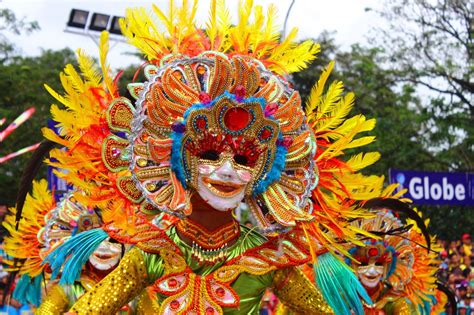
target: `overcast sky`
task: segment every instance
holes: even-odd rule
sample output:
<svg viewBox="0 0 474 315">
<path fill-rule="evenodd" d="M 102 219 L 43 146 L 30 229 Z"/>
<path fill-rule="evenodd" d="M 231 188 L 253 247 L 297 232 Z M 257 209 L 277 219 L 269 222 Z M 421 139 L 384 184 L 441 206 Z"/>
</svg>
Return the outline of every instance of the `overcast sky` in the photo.
<svg viewBox="0 0 474 315">
<path fill-rule="evenodd" d="M 83 9 L 93 12 L 122 16 L 126 7 L 134 6 L 143 6 L 151 9 L 151 4 L 155 2 L 162 10 L 166 8 L 168 0 L 142 1 L 84 0 L 80 1 L 66 0 L 0 0 L 0 8 L 8 8 L 14 11 L 17 16 L 37 21 L 42 29 L 30 36 L 10 37 L 22 50 L 25 55 L 39 55 L 41 48 L 50 49 L 61 49 L 67 47 L 72 49 L 83 48 L 90 55 L 97 56 L 97 47 L 93 40 L 87 37 L 64 32 L 71 8 Z M 299 31 L 299 38 L 317 37 L 324 30 L 336 31 L 336 42 L 343 47 L 347 47 L 356 42 L 363 42 L 368 31 L 376 24 L 377 18 L 374 13 L 364 11 L 366 7 L 374 7 L 381 1 L 373 0 L 296 0 L 289 17 L 287 28 L 298 27 Z M 135 51 L 129 46 L 119 42 L 110 52 L 109 60 L 113 68 L 122 68 L 133 62 L 138 63 L 138 59 L 126 56 L 123 53 Z M 282 25 L 291 0 L 254 0 L 255 4 L 260 4 L 265 7 L 270 3 L 275 2 L 279 10 L 279 20 Z M 199 1 L 198 20 L 204 23 L 206 19 L 209 6 L 209 0 Z M 237 5 L 238 1 L 234 0 L 227 1 L 232 16 L 236 17 Z"/>
</svg>

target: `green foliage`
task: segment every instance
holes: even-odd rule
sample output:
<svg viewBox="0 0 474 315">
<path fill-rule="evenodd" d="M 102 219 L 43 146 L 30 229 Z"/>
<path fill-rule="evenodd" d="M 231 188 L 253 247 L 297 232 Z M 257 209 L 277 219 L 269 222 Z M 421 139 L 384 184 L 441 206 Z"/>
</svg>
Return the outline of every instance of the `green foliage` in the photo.
<svg viewBox="0 0 474 315">
<path fill-rule="evenodd" d="M 57 51 L 44 51 L 40 57 L 15 57 L 7 64 L 0 64 L 0 118 L 4 117 L 8 120 L 2 128 L 6 126 L 25 110 L 30 107 L 36 107 L 36 114 L 17 129 L 0 144 L 0 157 L 43 140 L 40 129 L 47 125 L 47 121 L 50 116 L 49 108 L 54 99 L 45 91 L 43 86 L 44 82 L 60 92 L 61 87 L 58 75 L 66 64 L 75 62 L 74 53 L 68 49 Z M 31 153 L 10 160 L 0 165 L 0 200 L 13 206 L 22 171 Z"/>
<path fill-rule="evenodd" d="M 316 61 L 307 69 L 292 76 L 296 88 L 300 90 L 303 99 L 306 99 L 310 89 L 327 63 L 332 59 L 336 59 L 336 68 L 332 75 L 332 80 L 340 80 L 344 82 L 347 91 L 353 91 L 356 95 L 356 104 L 352 113 L 353 115 L 361 113 L 368 117 L 377 119 L 377 124 L 373 134 L 377 137 L 377 141 L 367 147 L 367 151 L 379 151 L 382 155 L 382 160 L 367 169 L 367 172 L 387 175 L 389 168 L 433 170 L 442 166 L 431 153 L 424 148 L 420 140 L 419 129 L 425 118 L 414 109 L 420 102 L 414 91 L 408 84 L 399 88 L 392 72 L 381 68 L 382 59 L 380 50 L 375 48 L 364 48 L 357 44 L 352 46 L 349 52 L 339 51 L 329 33 L 323 33 L 317 40 L 322 46 L 322 52 Z"/>
<path fill-rule="evenodd" d="M 473 61 L 474 47 L 472 3 L 466 0 L 450 1 L 443 0 L 427 1 L 385 0 L 381 9 L 376 12 L 387 21 L 387 26 L 378 29 L 372 39 L 375 44 L 384 47 L 385 67 L 392 69 L 397 80 L 410 83 L 415 88 L 425 94 L 420 111 L 427 118 L 422 126 L 424 145 L 430 148 L 446 165 L 443 170 L 451 170 L 472 172 L 474 168 L 473 136 L 474 130 L 474 84 L 472 80 L 474 73 Z"/>
<path fill-rule="evenodd" d="M 304 101 L 306 99 L 312 86 L 317 80 L 322 70 L 332 58 L 336 60 L 336 67 L 330 79 L 343 81 L 347 91 L 353 91 L 356 95 L 356 103 L 352 115 L 361 113 L 370 118 L 376 118 L 377 122 L 376 127 L 372 133 L 378 140 L 364 149 L 368 151 L 378 151 L 383 155 L 380 160 L 364 172 L 388 176 L 389 168 L 434 171 L 445 171 L 460 162 L 456 156 L 463 149 L 453 146 L 448 150 L 430 150 L 437 144 L 432 137 L 426 137 L 427 127 L 433 119 L 435 108 L 423 106 L 426 96 L 418 92 L 412 83 L 400 81 L 397 70 L 383 68 L 387 61 L 383 48 L 367 48 L 356 44 L 351 47 L 349 51 L 343 52 L 336 46 L 330 33 L 323 33 L 316 41 L 321 44 L 321 52 L 316 61 L 307 69 L 299 73 L 293 74 L 292 78 L 295 88 L 299 90 Z M 474 216 L 464 215 L 468 208 L 463 209 L 458 207 L 420 207 L 424 214 L 431 219 L 431 231 L 443 238 L 456 238 L 460 232 L 453 231 L 452 226 L 462 227 L 464 232 L 469 231 L 474 232 Z M 456 124 L 460 126 L 459 121 L 451 117 L 437 124 Z M 446 135 L 441 134 L 440 139 L 446 139 Z M 456 137 L 452 136 L 451 141 L 456 141 Z M 447 105 L 441 101 L 442 107 Z M 433 130 L 428 130 L 434 134 Z M 448 217 L 450 221 L 445 221 Z"/>
<path fill-rule="evenodd" d="M 474 94 L 474 84 L 472 80 L 474 73 L 473 61 L 474 49 L 472 2 L 465 0 L 449 1 L 445 0 L 425 1 L 385 0 L 378 12 L 388 24 L 376 31 L 372 39 L 373 43 L 384 48 L 383 55 L 386 61 L 384 67 L 393 71 L 393 77 L 400 82 L 408 83 L 423 97 L 417 109 L 419 115 L 423 118 L 418 131 L 423 136 L 418 140 L 429 150 L 439 163 L 426 165 L 422 170 L 474 172 Z M 462 233 L 474 233 L 474 207 L 420 207 L 431 219 L 433 227 L 441 238 L 458 239 Z"/>
</svg>

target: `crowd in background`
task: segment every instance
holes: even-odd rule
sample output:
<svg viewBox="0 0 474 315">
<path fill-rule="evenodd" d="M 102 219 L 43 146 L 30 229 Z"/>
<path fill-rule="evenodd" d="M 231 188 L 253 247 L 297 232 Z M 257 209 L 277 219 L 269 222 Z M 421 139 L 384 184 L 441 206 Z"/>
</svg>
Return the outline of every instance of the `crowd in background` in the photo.
<svg viewBox="0 0 474 315">
<path fill-rule="evenodd" d="M 442 260 L 438 274 L 438 278 L 449 286 L 456 295 L 458 311 L 458 314 L 462 315 L 467 314 L 474 314 L 474 250 L 470 234 L 463 234 L 461 240 L 453 241 L 439 241 L 443 249 L 440 253 L 440 257 Z"/>
</svg>

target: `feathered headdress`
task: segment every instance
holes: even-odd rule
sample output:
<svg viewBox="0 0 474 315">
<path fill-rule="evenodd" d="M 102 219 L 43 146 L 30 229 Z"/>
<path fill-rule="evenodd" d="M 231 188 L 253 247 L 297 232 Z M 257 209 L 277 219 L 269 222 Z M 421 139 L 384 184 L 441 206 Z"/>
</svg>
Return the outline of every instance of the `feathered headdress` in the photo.
<svg viewBox="0 0 474 315">
<path fill-rule="evenodd" d="M 31 195 L 27 195 L 23 210 L 23 216 L 17 230 L 16 225 L 16 208 L 11 208 L 3 223 L 9 234 L 4 240 L 5 251 L 8 256 L 12 257 L 16 260 L 8 263 L 14 269 L 18 269 L 20 275 L 27 274 L 33 277 L 40 275 L 45 267 L 42 263 L 42 252 L 44 249 L 44 243 L 42 239 L 38 237 L 40 231 L 46 224 L 46 215 L 55 208 L 56 203 L 51 193 L 47 188 L 47 184 L 46 180 L 41 180 L 37 182 L 33 182 L 33 190 Z"/>
<path fill-rule="evenodd" d="M 357 138 L 358 133 L 373 129 L 375 122 L 360 115 L 346 119 L 355 99 L 352 93 L 344 95 L 342 82 L 335 82 L 326 90 L 325 85 L 334 64 L 329 65 L 314 88 L 306 106 L 307 117 L 303 112 L 299 95 L 280 75 L 300 70 L 313 60 L 319 49 L 317 44 L 308 41 L 298 44 L 294 42 L 295 30 L 281 42 L 275 23 L 275 8 L 270 6 L 266 21 L 261 8 L 248 0 L 239 12 L 239 22 L 231 26 L 223 1 L 212 1 L 207 28 L 203 31 L 193 19 L 196 6 L 184 1 L 180 9 L 171 2 L 169 15 L 154 7 L 157 20 L 142 9 L 130 9 L 121 23 L 124 35 L 148 57 L 150 64 L 144 68 L 148 82 L 130 84 L 129 89 L 136 102 L 118 96 L 105 61 L 105 50 L 101 54 L 103 80 L 88 58 L 79 53 L 79 64 L 83 74 L 82 78 L 71 66 L 66 67 L 62 79 L 66 94 L 62 96 L 48 89 L 67 109 L 52 108 L 53 117 L 59 123 L 62 139 L 45 129 L 45 136 L 66 146 L 70 150 L 53 152 L 54 165 L 70 171 L 62 176 L 88 193 L 91 199 L 105 209 L 122 209 L 125 203 L 149 213 L 159 210 L 181 215 L 189 214 L 189 188 L 195 186 L 193 171 L 198 156 L 205 146 L 217 151 L 231 149 L 245 157 L 249 166 L 258 170 L 245 200 L 263 230 L 268 231 L 294 226 L 299 222 L 309 222 L 304 226 L 323 244 L 331 240 L 323 230 L 331 229 L 337 238 L 356 238 L 346 220 L 363 215 L 351 203 L 379 195 L 384 178 L 361 175 L 358 171 L 379 159 L 379 153 L 360 154 L 349 159 L 343 159 L 344 150 L 362 146 L 373 141 L 373 137 Z M 167 31 L 161 33 L 155 21 L 160 21 Z M 106 47 L 104 34 L 101 47 Z"/>
<path fill-rule="evenodd" d="M 360 229 L 371 232 L 379 236 L 379 240 L 374 239 L 367 242 L 369 248 L 354 247 L 350 251 L 354 256 L 356 263 L 365 262 L 362 253 L 367 253 L 367 259 L 383 257 L 383 252 L 391 252 L 382 262 L 388 266 L 388 271 L 384 280 L 389 284 L 391 289 L 385 294 L 399 296 L 407 299 L 418 308 L 421 314 L 429 314 L 436 294 L 436 280 L 435 273 L 439 264 L 437 260 L 437 246 L 431 237 L 430 240 L 432 248 L 427 251 L 427 246 L 423 245 L 426 240 L 424 234 L 414 219 L 408 219 L 404 225 L 394 214 L 386 208 L 378 211 L 376 217 L 369 219 L 358 220 L 351 223 Z M 371 248 L 376 248 L 377 244 L 383 250 L 374 250 L 371 254 Z M 427 219 L 423 225 L 429 225 Z"/>
<path fill-rule="evenodd" d="M 212 0 L 206 27 L 199 26 L 195 19 L 197 0 L 191 4 L 185 0 L 179 8 L 170 0 L 167 14 L 154 6 L 152 15 L 143 9 L 129 9 L 121 23 L 122 31 L 132 45 L 140 49 L 149 60 L 144 69 L 146 81 L 128 84 L 133 101 L 119 96 L 115 80 L 106 61 L 107 33 L 102 34 L 100 43 L 100 68 L 80 51 L 78 57 L 80 73 L 68 64 L 61 76 L 64 92 L 63 96 L 47 87 L 48 91 L 63 105 L 63 109 L 53 104 L 51 111 L 59 127 L 59 136 L 47 129 L 43 130 L 45 137 L 64 146 L 66 150 L 55 150 L 51 154 L 50 164 L 67 171 L 59 175 L 83 191 L 80 204 L 101 207 L 105 223 L 113 223 L 130 232 L 143 217 L 137 212 L 153 215 L 163 211 L 182 218 L 192 211 L 190 197 L 197 184 L 196 168 L 200 158 L 211 152 L 217 156 L 230 153 L 234 162 L 253 171 L 244 199 L 262 231 L 271 235 L 276 231 L 297 230 L 308 242 L 313 256 L 329 250 L 349 254 L 339 243 L 343 240 L 363 246 L 357 235 L 364 231 L 350 224 L 351 220 L 370 215 L 356 202 L 382 196 L 383 177 L 362 175 L 359 171 L 377 161 L 380 156 L 377 152 L 362 153 L 346 158 L 345 151 L 366 145 L 374 141 L 374 136 L 358 136 L 374 128 L 376 122 L 361 115 L 347 117 L 354 103 L 354 94 L 344 92 L 343 82 L 334 82 L 327 87 L 327 82 L 335 63 L 330 63 L 312 90 L 304 110 L 299 94 L 286 79 L 286 75 L 305 68 L 316 56 L 320 46 L 310 40 L 299 43 L 295 42 L 296 30 L 292 30 L 286 38 L 281 38 L 275 20 L 276 9 L 270 6 L 265 17 L 261 7 L 248 0 L 240 7 L 237 22 L 234 26 L 223 1 Z M 317 266 L 341 266 L 325 258 L 318 261 Z"/>
</svg>

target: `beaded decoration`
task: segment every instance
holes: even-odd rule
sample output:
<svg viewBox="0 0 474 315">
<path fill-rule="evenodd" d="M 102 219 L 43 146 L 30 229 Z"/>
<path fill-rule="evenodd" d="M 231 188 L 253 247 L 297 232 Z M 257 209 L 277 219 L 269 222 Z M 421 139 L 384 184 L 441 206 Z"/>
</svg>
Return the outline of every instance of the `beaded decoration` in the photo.
<svg viewBox="0 0 474 315">
<path fill-rule="evenodd" d="M 374 240 L 367 242 L 365 247 L 354 247 L 349 251 L 353 256 L 357 263 L 361 263 L 378 262 L 386 266 L 386 276 L 384 280 L 389 284 L 390 289 L 379 299 L 387 298 L 391 295 L 402 296 L 407 298 L 414 304 L 424 308 L 425 303 L 432 303 L 431 297 L 435 295 L 436 269 L 438 259 L 435 251 L 426 252 L 426 249 L 418 245 L 424 243 L 424 237 L 414 221 L 407 219 L 407 226 L 410 226 L 409 231 L 401 229 L 404 226 L 401 221 L 397 218 L 389 210 L 380 210 L 374 218 L 354 221 L 353 224 L 359 228 L 368 231 L 386 233 L 381 240 Z M 397 230 L 401 232 L 395 233 L 390 233 Z M 437 246 L 432 241 L 432 246 Z"/>
<path fill-rule="evenodd" d="M 366 145 L 374 140 L 372 136 L 359 137 L 360 133 L 372 130 L 376 122 L 361 115 L 347 118 L 354 101 L 354 94 L 343 92 L 343 83 L 336 81 L 327 88 L 326 83 L 335 63 L 330 63 L 312 90 L 304 111 L 298 91 L 292 88 L 283 75 L 300 70 L 315 58 L 320 46 L 310 41 L 295 43 L 295 30 L 281 40 L 274 19 L 274 7 L 265 17 L 261 7 L 254 7 L 250 0 L 240 9 L 237 25 L 231 25 L 224 2 L 213 2 L 206 31 L 194 21 L 196 6 L 183 5 L 167 14 L 156 8 L 157 20 L 142 9 L 130 9 L 121 23 L 124 36 L 147 56 L 148 64 L 144 66 L 145 82 L 134 82 L 127 87 L 133 100 L 120 96 L 106 60 L 107 34 L 102 35 L 100 45 L 101 76 L 91 60 L 79 55 L 80 74 L 68 65 L 62 77 L 66 95 L 47 90 L 67 108 L 51 107 L 60 128 L 60 138 L 50 130 L 44 130 L 45 137 L 67 147 L 52 152 L 50 164 L 69 171 L 61 176 L 85 192 L 87 197 L 83 204 L 98 206 L 104 210 L 104 220 L 134 229 L 133 222 L 138 210 L 151 216 L 161 211 L 183 218 L 191 213 L 191 193 L 196 185 L 196 170 L 204 147 L 245 162 L 254 172 L 243 199 L 263 233 L 274 235 L 300 225 L 320 243 L 347 253 L 338 240 L 357 242 L 357 231 L 349 225 L 350 220 L 364 215 L 364 211 L 355 206 L 355 202 L 380 196 L 383 177 L 361 175 L 359 171 L 379 159 L 378 152 L 363 153 L 345 159 L 344 151 Z M 164 23 L 164 33 L 157 23 Z"/>
</svg>

